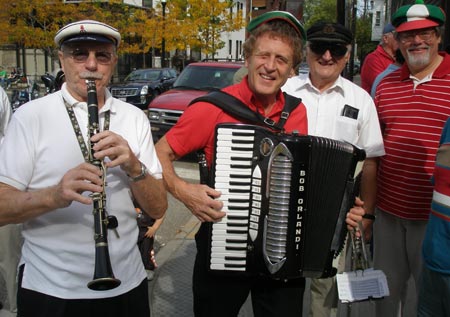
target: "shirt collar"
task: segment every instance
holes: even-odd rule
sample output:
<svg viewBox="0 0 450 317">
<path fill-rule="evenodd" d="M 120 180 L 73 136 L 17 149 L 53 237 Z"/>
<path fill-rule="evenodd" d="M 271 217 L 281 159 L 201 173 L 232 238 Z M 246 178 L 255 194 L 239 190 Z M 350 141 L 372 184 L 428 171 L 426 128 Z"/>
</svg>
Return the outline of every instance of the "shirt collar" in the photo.
<svg viewBox="0 0 450 317">
<path fill-rule="evenodd" d="M 87 112 L 87 103 L 76 100 L 70 93 L 67 88 L 67 84 L 65 83 L 64 83 L 61 88 L 61 92 L 64 100 L 67 104 L 73 107 L 80 107 L 86 110 Z M 114 99 L 111 94 L 109 90 L 105 88 L 105 102 L 104 106 L 100 109 L 100 114 L 109 110 L 112 114 L 113 113 L 115 112 L 116 108 L 114 105 Z"/>
<path fill-rule="evenodd" d="M 239 85 L 239 94 L 241 97 L 243 102 L 249 106 L 253 111 L 258 110 L 261 114 L 265 114 L 261 104 L 257 101 L 254 95 L 250 89 L 248 82 L 248 78 L 249 77 L 245 76 Z M 282 111 L 285 101 L 284 95 L 280 89 L 277 95 L 275 104 L 271 111 L 271 114 Z"/>
<path fill-rule="evenodd" d="M 326 93 L 333 91 L 337 91 L 336 92 L 341 94 L 345 97 L 344 81 L 342 77 L 343 76 L 339 76 L 333 84 L 333 85 L 328 88 L 328 89 L 323 92 Z M 301 88 L 305 87 L 317 93 L 317 94 L 321 94 L 319 90 L 315 87 L 313 85 L 310 79 L 309 74 L 305 75 L 302 75 L 306 77 L 305 78 L 303 82 L 304 83 L 300 85 L 298 89 L 300 90 Z"/>
</svg>

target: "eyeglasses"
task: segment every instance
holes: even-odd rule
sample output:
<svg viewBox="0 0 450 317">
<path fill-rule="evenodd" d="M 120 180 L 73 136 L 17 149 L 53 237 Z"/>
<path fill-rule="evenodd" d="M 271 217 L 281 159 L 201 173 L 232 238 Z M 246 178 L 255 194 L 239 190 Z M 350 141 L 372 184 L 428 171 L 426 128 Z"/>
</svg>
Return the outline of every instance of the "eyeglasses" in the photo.
<svg viewBox="0 0 450 317">
<path fill-rule="evenodd" d="M 77 48 L 73 50 L 62 51 L 66 54 L 70 55 L 76 63 L 82 63 L 86 62 L 89 57 L 91 50 L 87 49 L 79 48 Z M 92 51 L 95 53 L 95 57 L 98 63 L 101 64 L 110 64 L 112 60 L 113 56 L 113 53 L 106 51 Z"/>
<path fill-rule="evenodd" d="M 335 44 L 316 42 L 311 42 L 309 45 L 310 50 L 315 54 L 321 56 L 327 51 L 329 51 L 333 58 L 342 58 L 348 51 L 348 50 L 347 46 L 339 44 Z"/>
<path fill-rule="evenodd" d="M 404 44 L 407 43 L 413 42 L 417 36 L 423 41 L 428 41 L 433 37 L 435 33 L 434 29 L 430 30 L 412 31 L 398 33 L 399 40 Z"/>
</svg>

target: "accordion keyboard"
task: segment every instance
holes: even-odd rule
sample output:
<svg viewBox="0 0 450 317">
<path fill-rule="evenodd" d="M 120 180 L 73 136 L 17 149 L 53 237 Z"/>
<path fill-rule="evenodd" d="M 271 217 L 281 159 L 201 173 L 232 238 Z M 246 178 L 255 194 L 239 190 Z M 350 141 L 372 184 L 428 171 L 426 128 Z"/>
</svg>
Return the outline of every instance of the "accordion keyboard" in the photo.
<svg viewBox="0 0 450 317">
<path fill-rule="evenodd" d="M 226 216 L 219 221 L 213 224 L 211 248 L 211 269 L 221 270 L 225 269 L 230 270 L 245 271 L 246 265 L 247 243 L 247 237 L 249 229 L 249 218 L 252 172 L 252 162 L 254 138 L 254 130 L 246 130 L 238 131 L 224 128 L 219 130 L 217 138 L 217 145 L 218 153 L 216 159 L 215 188 L 222 193 L 219 199 L 224 205 L 223 211 L 226 211 Z"/>
</svg>

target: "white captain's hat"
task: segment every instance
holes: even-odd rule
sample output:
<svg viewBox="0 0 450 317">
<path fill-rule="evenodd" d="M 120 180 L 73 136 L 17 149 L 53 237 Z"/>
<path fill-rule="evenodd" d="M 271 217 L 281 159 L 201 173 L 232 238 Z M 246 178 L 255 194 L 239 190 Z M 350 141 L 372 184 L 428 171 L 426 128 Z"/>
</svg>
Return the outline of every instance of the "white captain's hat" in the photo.
<svg viewBox="0 0 450 317">
<path fill-rule="evenodd" d="M 115 28 L 104 23 L 93 20 L 84 20 L 71 23 L 61 28 L 56 34 L 54 40 L 58 48 L 64 43 L 91 41 L 96 42 L 111 43 L 118 47 L 120 43 L 121 39 L 120 33 Z"/>
</svg>

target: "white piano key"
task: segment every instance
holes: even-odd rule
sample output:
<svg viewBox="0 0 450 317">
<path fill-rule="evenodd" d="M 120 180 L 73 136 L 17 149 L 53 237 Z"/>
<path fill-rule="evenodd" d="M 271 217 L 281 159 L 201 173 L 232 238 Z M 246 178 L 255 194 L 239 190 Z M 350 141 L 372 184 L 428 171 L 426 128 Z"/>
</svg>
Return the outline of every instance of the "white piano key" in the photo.
<svg viewBox="0 0 450 317">
<path fill-rule="evenodd" d="M 223 141 L 233 141 L 237 140 L 242 141 L 253 141 L 254 139 L 254 135 L 250 135 L 244 136 L 241 135 L 239 136 L 228 134 L 218 134 L 217 137 L 218 140 Z"/>
<path fill-rule="evenodd" d="M 216 229 L 220 225 L 227 224 L 225 225 L 234 224 L 244 225 L 248 224 L 248 219 L 231 219 L 228 217 L 227 216 L 231 216 L 227 213 L 227 215 L 226 217 L 222 218 L 221 220 L 214 223 L 214 227 L 216 227 Z"/>
<path fill-rule="evenodd" d="M 228 246 L 212 246 L 211 249 L 211 254 L 215 254 L 222 253 L 230 251 L 238 251 L 242 253 L 238 253 L 243 257 L 246 257 L 247 251 L 246 246 L 240 247 L 234 246 L 230 246 L 226 245 Z"/>
<path fill-rule="evenodd" d="M 210 267 L 211 270 L 222 271 L 234 271 L 245 272 L 245 266 L 239 267 L 226 267 L 225 264 L 221 263 L 220 264 L 214 263 L 215 264 L 211 264 Z"/>
<path fill-rule="evenodd" d="M 247 161 L 243 160 L 227 158 L 216 158 L 216 165 L 240 165 L 248 167 L 251 167 L 252 163 L 251 161 Z"/>
<path fill-rule="evenodd" d="M 222 189 L 235 190 L 241 190 L 245 191 L 250 192 L 251 188 L 251 186 L 249 185 L 231 185 L 227 183 L 217 183 L 216 181 L 215 188 L 216 190 L 221 191 Z"/>
<path fill-rule="evenodd" d="M 230 176 L 230 174 L 240 174 L 250 176 L 251 174 L 251 168 L 241 168 L 231 167 L 230 165 L 222 164 L 218 164 L 220 165 L 216 165 L 216 176 Z M 223 173 L 222 174 L 218 174 L 219 170 L 221 172 L 228 172 L 227 174 Z"/>
<path fill-rule="evenodd" d="M 231 147 L 232 148 L 247 149 L 250 151 L 253 151 L 253 144 L 251 143 L 234 143 L 231 141 L 226 140 L 222 141 L 221 140 L 217 140 L 216 144 L 217 152 L 222 151 L 232 151 Z M 224 148 L 225 149 L 220 149 L 220 148 Z"/>
<path fill-rule="evenodd" d="M 216 240 L 222 241 L 236 241 L 243 242 L 247 241 L 247 234 L 234 234 L 226 233 L 226 230 L 218 229 L 216 230 L 215 231 L 213 227 L 211 238 L 212 241 L 218 241 Z"/>
<path fill-rule="evenodd" d="M 215 180 L 216 184 L 219 183 L 229 183 L 233 182 L 234 183 L 251 184 L 251 178 L 246 177 L 242 177 L 236 178 L 237 177 L 229 178 L 229 172 L 227 177 L 223 176 L 215 176 Z"/>
<path fill-rule="evenodd" d="M 256 133 L 255 132 L 255 130 L 247 129 L 242 129 L 236 128 L 232 127 L 234 128 L 220 128 L 219 127 L 217 135 L 225 134 L 223 135 L 228 134 L 230 135 L 237 132 L 239 133 L 252 134 Z"/>
<path fill-rule="evenodd" d="M 224 188 L 222 189 L 218 189 L 221 193 L 223 195 L 228 195 L 226 196 L 232 195 L 236 195 L 236 197 L 240 197 L 237 199 L 250 199 L 250 194 L 240 192 L 240 193 L 233 192 L 235 193 L 233 193 L 231 189 Z M 217 199 L 219 200 L 223 200 L 225 199 L 221 196 Z"/>
<path fill-rule="evenodd" d="M 245 260 L 247 254 L 246 250 L 226 250 L 222 252 L 211 252 L 211 258 L 217 258 L 234 257 Z M 237 260 L 239 259 L 234 259 Z"/>
<path fill-rule="evenodd" d="M 246 262 L 246 258 L 244 257 L 241 259 L 236 259 L 230 260 L 232 259 L 227 259 L 220 257 L 214 257 L 216 258 L 211 258 L 210 263 L 213 264 L 229 264 L 241 265 L 245 266 Z"/>
<path fill-rule="evenodd" d="M 241 158 L 245 159 L 246 158 L 252 158 L 253 154 L 253 151 L 231 151 L 231 148 L 230 151 L 224 152 L 217 152 L 216 155 L 216 159 L 231 159 L 231 157 Z"/>
<path fill-rule="evenodd" d="M 211 246 L 214 247 L 223 247 L 227 246 L 238 247 L 246 248 L 247 247 L 247 243 L 245 242 L 237 242 L 221 240 L 215 240 L 211 242 Z"/>
</svg>

